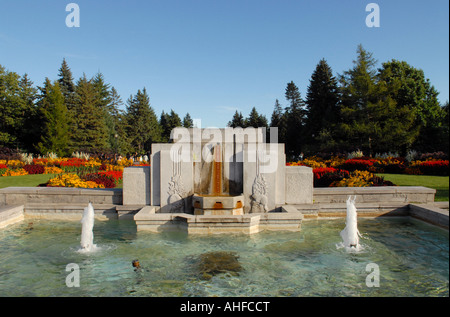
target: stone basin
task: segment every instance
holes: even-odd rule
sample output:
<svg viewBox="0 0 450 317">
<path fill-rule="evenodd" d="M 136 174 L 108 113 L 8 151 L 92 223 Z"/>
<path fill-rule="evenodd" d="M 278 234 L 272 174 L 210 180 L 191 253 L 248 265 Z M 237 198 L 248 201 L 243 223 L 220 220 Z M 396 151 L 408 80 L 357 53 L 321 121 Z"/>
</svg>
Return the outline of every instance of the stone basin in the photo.
<svg viewBox="0 0 450 317">
<path fill-rule="evenodd" d="M 238 195 L 234 196 L 225 194 L 211 195 L 204 195 L 194 194 L 192 200 L 192 205 L 194 209 L 194 215 L 243 215 L 244 213 L 243 209 L 244 205 L 244 195 Z"/>
</svg>

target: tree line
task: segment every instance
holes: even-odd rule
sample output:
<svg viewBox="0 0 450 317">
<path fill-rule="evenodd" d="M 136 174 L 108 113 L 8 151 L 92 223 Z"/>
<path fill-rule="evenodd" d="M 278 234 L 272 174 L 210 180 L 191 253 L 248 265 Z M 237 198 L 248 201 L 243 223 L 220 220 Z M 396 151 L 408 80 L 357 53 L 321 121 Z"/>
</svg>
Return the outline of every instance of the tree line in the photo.
<svg viewBox="0 0 450 317">
<path fill-rule="evenodd" d="M 380 153 L 396 152 L 404 156 L 411 149 L 422 153 L 439 152 L 449 153 L 449 135 L 448 100 L 442 107 L 437 100 L 438 92 L 425 76 L 422 70 L 415 68 L 404 61 L 393 60 L 382 63 L 381 68 L 376 68 L 377 62 L 372 54 L 359 45 L 357 49 L 357 56 L 353 63 L 353 67 L 339 75 L 334 76 L 331 68 L 325 59 L 320 60 L 311 76 L 305 99 L 302 98 L 298 88 L 292 81 L 287 84 L 285 92 L 286 105 L 284 107 L 276 100 L 270 122 L 253 108 L 248 118 L 243 118 L 242 113 L 237 111 L 228 125 L 232 127 L 241 126 L 278 127 L 278 141 L 286 145 L 286 153 L 290 159 L 295 159 L 302 153 L 313 155 L 319 152 L 339 154 L 360 150 L 370 156 Z"/>
<path fill-rule="evenodd" d="M 85 74 L 75 82 L 71 71 L 65 59 L 64 59 L 59 70 L 58 79 L 54 81 L 46 78 L 42 86 L 34 87 L 27 74 L 20 76 L 14 72 L 8 71 L 0 65 L 0 146 L 19 150 L 24 152 L 44 154 L 52 152 L 61 157 L 76 151 L 94 153 L 143 154 L 151 150 L 151 144 L 155 142 L 168 142 L 171 130 L 175 127 L 193 127 L 193 121 L 188 112 L 183 119 L 174 111 L 164 112 L 158 118 L 150 103 L 150 98 L 145 88 L 130 96 L 124 105 L 116 89 L 106 82 L 103 75 L 99 72 L 92 78 L 87 78 Z"/>
<path fill-rule="evenodd" d="M 449 146 L 448 100 L 442 107 L 437 100 L 438 93 L 420 69 L 415 68 L 404 61 L 393 60 L 382 63 L 381 68 L 376 68 L 377 62 L 372 54 L 359 45 L 353 67 L 335 76 L 325 59 L 320 60 L 311 76 L 305 99 L 301 95 L 299 89 L 293 81 L 288 83 L 285 90 L 285 105 L 276 100 L 270 121 L 253 107 L 247 118 L 237 111 L 228 123 L 228 127 L 266 127 L 269 133 L 271 127 L 278 127 L 278 142 L 285 143 L 288 159 L 297 159 L 300 153 L 311 155 L 319 152 L 342 153 L 360 150 L 369 155 L 388 152 L 397 152 L 403 155 L 409 150 L 424 152 L 442 151 L 448 154 Z M 136 153 L 143 154 L 151 150 L 151 143 L 169 142 L 171 130 L 175 127 L 193 127 L 193 121 L 188 112 L 182 119 L 174 110 L 164 111 L 158 117 L 150 103 L 150 98 L 145 88 L 130 96 L 124 104 L 116 89 L 106 82 L 101 72 L 89 79 L 84 75 L 75 82 L 65 58 L 59 70 L 58 79 L 53 81 L 46 78 L 42 86 L 35 87 L 27 74 L 21 76 L 0 66 L 0 146 L 17 149 L 24 152 L 45 154 L 52 151 L 62 157 L 75 151 L 119 153 L 123 155 Z"/>
</svg>

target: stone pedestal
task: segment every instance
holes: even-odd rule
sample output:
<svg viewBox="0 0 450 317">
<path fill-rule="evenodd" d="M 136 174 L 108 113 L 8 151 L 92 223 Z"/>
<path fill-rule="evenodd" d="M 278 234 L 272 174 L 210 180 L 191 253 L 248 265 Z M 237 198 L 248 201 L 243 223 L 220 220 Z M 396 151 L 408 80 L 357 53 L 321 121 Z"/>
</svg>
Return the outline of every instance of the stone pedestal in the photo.
<svg viewBox="0 0 450 317">
<path fill-rule="evenodd" d="M 243 215 L 243 203 L 244 199 L 243 195 L 235 196 L 205 196 L 193 194 L 192 202 L 194 210 L 194 215 Z"/>
</svg>

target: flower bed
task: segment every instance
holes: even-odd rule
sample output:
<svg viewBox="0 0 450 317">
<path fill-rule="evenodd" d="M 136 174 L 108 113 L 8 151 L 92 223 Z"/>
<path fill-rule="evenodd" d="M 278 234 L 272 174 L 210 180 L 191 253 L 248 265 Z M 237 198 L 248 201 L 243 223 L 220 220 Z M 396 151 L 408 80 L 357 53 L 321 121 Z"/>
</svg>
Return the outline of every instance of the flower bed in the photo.
<svg viewBox="0 0 450 317">
<path fill-rule="evenodd" d="M 91 181 L 85 181 L 81 179 L 78 175 L 70 173 L 66 173 L 68 174 L 61 174 L 56 177 L 49 180 L 47 184 L 47 187 L 64 187 L 87 188 L 105 188 L 104 185 L 96 183 L 97 182 Z"/>
<path fill-rule="evenodd" d="M 334 157 L 326 160 L 319 157 L 313 156 L 302 161 L 285 163 L 288 166 L 308 166 L 313 168 L 314 178 L 314 187 L 344 186 L 352 187 L 357 186 L 392 186 L 393 184 L 374 174 L 379 173 L 426 175 L 449 176 L 449 161 L 430 157 L 426 157 L 421 160 L 409 162 L 404 158 L 392 156 L 385 156 L 381 158 L 360 157 L 348 159 L 344 159 L 341 157 Z"/>
<path fill-rule="evenodd" d="M 449 174 L 449 161 L 447 160 L 434 160 L 436 161 L 431 161 L 417 162 L 415 166 L 413 167 L 417 167 L 421 174 L 426 175 L 444 176 L 448 176 Z"/>
<path fill-rule="evenodd" d="M 54 187 L 69 187 L 92 188 L 114 188 L 119 184 L 123 176 L 123 168 L 133 165 L 133 161 L 124 159 L 114 162 L 110 160 L 101 160 L 97 158 L 81 158 L 73 157 L 71 158 L 39 158 L 27 160 L 28 164 L 18 160 L 0 160 L 0 175 L 5 177 L 8 176 L 13 176 L 33 174 L 59 174 L 48 181 L 47 186 Z M 146 161 L 139 165 L 149 165 Z"/>
<path fill-rule="evenodd" d="M 332 184 L 340 181 L 346 177 L 349 177 L 350 173 L 346 170 L 338 169 L 331 167 L 327 167 L 329 168 L 319 168 L 313 169 L 314 181 L 314 187 L 328 187 Z"/>
<path fill-rule="evenodd" d="M 26 165 L 22 168 L 29 174 L 44 174 L 45 172 L 45 167 L 41 165 Z"/>
</svg>

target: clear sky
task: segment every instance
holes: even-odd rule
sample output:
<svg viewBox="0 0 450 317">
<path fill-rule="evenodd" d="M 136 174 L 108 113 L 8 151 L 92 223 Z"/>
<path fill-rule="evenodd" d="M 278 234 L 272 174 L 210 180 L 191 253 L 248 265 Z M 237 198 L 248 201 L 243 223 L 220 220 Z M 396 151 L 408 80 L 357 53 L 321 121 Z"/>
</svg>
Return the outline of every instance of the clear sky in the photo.
<svg viewBox="0 0 450 317">
<path fill-rule="evenodd" d="M 270 120 L 276 98 L 286 106 L 284 94 L 287 82 L 294 81 L 304 98 L 311 75 L 320 59 L 325 58 L 336 76 L 351 67 L 359 43 L 381 63 L 392 59 L 403 60 L 422 71 L 440 93 L 439 99 L 442 104 L 449 99 L 449 0 L 371 0 L 164 0 L 152 1 L 144 0 L 77 0 L 0 0 L 0 65 L 21 75 L 27 73 L 36 85 L 42 85 L 46 76 L 56 81 L 62 59 L 66 58 L 76 80 L 85 73 L 90 78 L 100 70 L 108 83 L 115 87 L 125 102 L 130 95 L 145 87 L 150 96 L 151 105 L 159 116 L 162 110 L 174 109 L 182 118 L 188 111 L 193 118 L 202 119 L 202 127 L 224 127 L 237 109 L 247 116 L 253 106 Z M 65 21 L 67 16 L 66 5 L 72 2 L 78 4 L 80 9 L 80 28 L 67 28 Z M 366 5 L 372 2 L 377 3 L 380 9 L 380 28 L 366 27 Z"/>
</svg>

